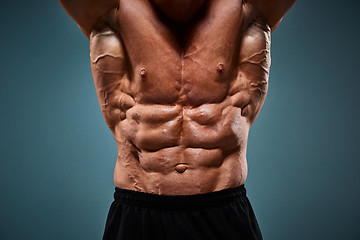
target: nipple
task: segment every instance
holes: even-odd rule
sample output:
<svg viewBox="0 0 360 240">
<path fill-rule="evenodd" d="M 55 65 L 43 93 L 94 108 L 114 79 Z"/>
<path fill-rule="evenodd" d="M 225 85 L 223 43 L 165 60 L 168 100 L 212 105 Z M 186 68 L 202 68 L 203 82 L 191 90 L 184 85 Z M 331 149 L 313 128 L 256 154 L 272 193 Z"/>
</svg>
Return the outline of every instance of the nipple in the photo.
<svg viewBox="0 0 360 240">
<path fill-rule="evenodd" d="M 175 166 L 175 168 L 176 172 L 181 173 L 185 172 L 187 169 L 188 168 L 187 165 L 183 164 L 179 164 Z"/>
<path fill-rule="evenodd" d="M 140 73 L 141 79 L 145 79 L 147 74 L 146 70 L 144 69 L 146 68 L 142 68 L 140 71 Z"/>
<path fill-rule="evenodd" d="M 219 73 L 222 73 L 224 69 L 224 67 L 223 63 L 219 63 L 217 66 L 217 68 L 216 68 Z"/>
</svg>

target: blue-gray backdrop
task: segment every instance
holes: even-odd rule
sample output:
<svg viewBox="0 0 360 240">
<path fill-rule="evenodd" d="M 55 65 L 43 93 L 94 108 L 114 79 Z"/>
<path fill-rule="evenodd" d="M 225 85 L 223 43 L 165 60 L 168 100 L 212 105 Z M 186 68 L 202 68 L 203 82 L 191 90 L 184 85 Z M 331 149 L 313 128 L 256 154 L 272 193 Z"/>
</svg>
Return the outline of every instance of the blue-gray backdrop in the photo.
<svg viewBox="0 0 360 240">
<path fill-rule="evenodd" d="M 104 122 L 98 104 L 90 70 L 88 41 L 56 1 L 21 1 L 2 0 L 0 8 L 0 75 L 1 79 L 0 92 L 0 239 L 8 240 L 29 239 L 100 239 L 113 192 L 112 175 L 116 157 L 116 146 L 110 131 Z M 360 193 L 359 118 L 360 58 L 359 1 L 319 1 L 303 0 L 297 2 L 272 36 L 272 64 L 268 97 L 262 110 L 250 133 L 248 148 L 249 173 L 247 189 L 265 239 L 269 240 L 326 239 L 360 239 Z"/>
</svg>

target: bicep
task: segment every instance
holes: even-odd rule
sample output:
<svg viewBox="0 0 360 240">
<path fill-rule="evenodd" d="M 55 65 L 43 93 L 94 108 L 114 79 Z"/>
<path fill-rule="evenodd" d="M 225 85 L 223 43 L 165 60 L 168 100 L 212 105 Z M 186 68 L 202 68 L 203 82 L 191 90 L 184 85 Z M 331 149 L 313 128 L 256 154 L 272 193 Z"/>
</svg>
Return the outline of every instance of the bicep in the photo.
<svg viewBox="0 0 360 240">
<path fill-rule="evenodd" d="M 246 0 L 246 2 L 247 2 L 253 6 L 265 19 L 267 23 L 270 27 L 273 32 L 277 26 L 280 22 L 282 18 L 285 14 L 292 6 L 295 2 L 297 0 Z"/>
<path fill-rule="evenodd" d="M 98 21 L 110 11 L 116 8 L 119 4 L 119 0 L 58 0 L 61 5 L 72 19 L 77 23 L 84 34 L 88 37 L 94 28 Z"/>
</svg>

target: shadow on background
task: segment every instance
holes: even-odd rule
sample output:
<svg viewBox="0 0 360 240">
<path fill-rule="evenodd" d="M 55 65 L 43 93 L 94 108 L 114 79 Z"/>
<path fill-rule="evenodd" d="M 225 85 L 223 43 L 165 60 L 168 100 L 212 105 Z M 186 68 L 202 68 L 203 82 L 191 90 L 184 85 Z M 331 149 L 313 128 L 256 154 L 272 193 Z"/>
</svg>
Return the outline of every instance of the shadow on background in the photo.
<svg viewBox="0 0 360 240">
<path fill-rule="evenodd" d="M 110 131 L 104 122 L 98 104 L 90 70 L 88 41 L 56 1 L 8 1 L 2 1 L 0 12 L 1 32 L 0 143 L 0 180 L 1 192 L 0 239 L 100 239 L 114 188 L 112 180 L 112 175 L 116 157 L 116 146 Z M 246 186 L 265 239 L 269 240 L 326 239 L 359 239 L 360 208 L 358 203 L 360 195 L 360 158 L 358 149 L 359 123 L 359 50 L 358 11 L 360 4 L 355 1 L 303 1 L 296 2 L 272 36 L 272 64 L 268 96 L 262 111 L 251 130 L 248 147 L 249 177 Z"/>
</svg>

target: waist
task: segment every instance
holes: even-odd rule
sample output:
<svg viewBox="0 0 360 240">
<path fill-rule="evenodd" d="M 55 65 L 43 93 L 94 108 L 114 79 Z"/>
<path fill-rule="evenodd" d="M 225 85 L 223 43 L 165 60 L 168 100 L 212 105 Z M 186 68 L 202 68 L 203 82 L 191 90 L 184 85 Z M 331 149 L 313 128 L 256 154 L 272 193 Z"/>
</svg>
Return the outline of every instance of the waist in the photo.
<svg viewBox="0 0 360 240">
<path fill-rule="evenodd" d="M 127 205 L 142 207 L 158 208 L 163 209 L 195 209 L 207 207 L 217 206 L 231 202 L 237 201 L 242 198 L 246 197 L 246 190 L 243 184 L 239 186 L 235 187 L 207 193 L 187 195 L 164 195 L 148 193 L 119 188 L 117 187 L 115 188 L 114 199 L 115 202 Z"/>
<path fill-rule="evenodd" d="M 220 161 L 220 165 L 210 161 L 205 161 L 204 156 L 199 156 L 198 159 L 194 158 L 160 157 L 146 160 L 142 158 L 135 159 L 118 157 L 114 172 L 114 183 L 117 188 L 129 189 L 137 191 L 157 194 L 174 195 L 187 195 L 212 192 L 234 187 L 244 184 L 247 176 L 247 165 L 245 156 L 240 157 L 239 152 L 235 152 Z"/>
</svg>

